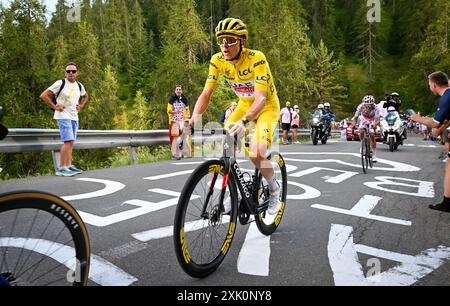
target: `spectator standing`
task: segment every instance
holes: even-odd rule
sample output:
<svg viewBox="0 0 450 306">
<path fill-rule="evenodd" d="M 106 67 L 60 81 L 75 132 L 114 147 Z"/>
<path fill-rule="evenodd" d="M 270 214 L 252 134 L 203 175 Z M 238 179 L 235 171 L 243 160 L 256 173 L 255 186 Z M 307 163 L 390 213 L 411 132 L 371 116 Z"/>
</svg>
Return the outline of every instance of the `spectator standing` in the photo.
<svg viewBox="0 0 450 306">
<path fill-rule="evenodd" d="M 434 119 L 421 117 L 420 114 L 415 114 L 411 116 L 411 120 L 436 129 L 433 133 L 433 136 L 436 136 L 443 132 L 444 132 L 448 135 L 448 131 L 444 130 L 446 120 L 450 120 L 450 89 L 448 77 L 444 72 L 437 71 L 439 72 L 432 73 L 429 77 L 429 86 L 431 91 L 435 94 L 441 97 L 439 103 Z M 447 159 L 445 168 L 444 185 L 444 197 L 441 203 L 434 205 L 429 205 L 430 209 L 446 212 L 450 212 L 450 159 Z M 450 151 L 446 153 L 450 158 Z M 448 137 L 447 138 L 448 143 Z"/>
<path fill-rule="evenodd" d="M 181 146 L 181 137 L 184 127 L 185 115 L 187 114 L 188 104 L 188 99 L 183 94 L 183 90 L 181 85 L 176 85 L 175 92 L 170 98 L 167 107 L 167 111 L 169 118 L 169 136 L 171 145 L 172 153 L 172 157 L 177 160 L 181 159 L 180 144 Z"/>
<path fill-rule="evenodd" d="M 298 144 L 298 129 L 300 125 L 300 115 L 299 106 L 297 105 L 295 105 L 292 114 L 292 120 L 291 124 L 292 132 L 292 143 L 294 144 Z"/>
<path fill-rule="evenodd" d="M 285 109 L 284 107 L 280 112 L 280 118 L 282 126 L 283 133 L 282 142 L 284 145 L 288 144 L 288 134 L 291 128 L 292 116 L 292 111 L 291 104 L 288 100 L 286 103 Z"/>
<path fill-rule="evenodd" d="M 72 164 L 72 157 L 73 147 L 76 140 L 79 124 L 79 119 L 78 114 L 87 104 L 89 97 L 83 85 L 77 81 L 78 73 L 78 66 L 72 62 L 65 66 L 65 79 L 57 81 L 41 94 L 40 98 L 54 110 L 55 110 L 53 118 L 56 120 L 59 127 L 61 140 L 63 144 L 60 151 L 60 164 L 56 171 L 56 175 L 69 177 L 83 172 Z"/>
</svg>

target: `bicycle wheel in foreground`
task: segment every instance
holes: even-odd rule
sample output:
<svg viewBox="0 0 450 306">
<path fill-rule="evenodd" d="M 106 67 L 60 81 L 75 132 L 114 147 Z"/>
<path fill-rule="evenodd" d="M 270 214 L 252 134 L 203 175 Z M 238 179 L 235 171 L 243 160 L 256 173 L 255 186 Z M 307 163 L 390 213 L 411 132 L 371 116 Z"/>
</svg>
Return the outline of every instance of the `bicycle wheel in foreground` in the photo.
<svg viewBox="0 0 450 306">
<path fill-rule="evenodd" d="M 184 271 L 192 277 L 203 278 L 214 272 L 225 258 L 233 239 L 236 226 L 238 197 L 235 183 L 230 173 L 222 202 L 231 204 L 231 210 L 229 214 L 224 214 L 220 208 L 222 185 L 225 179 L 224 166 L 219 160 L 206 162 L 196 169 L 189 178 L 184 187 L 177 206 L 174 224 L 174 241 L 177 258 Z"/>
<path fill-rule="evenodd" d="M 284 160 L 280 154 L 274 152 L 269 155 L 268 159 L 271 163 L 274 169 L 277 181 L 279 182 L 281 190 L 279 199 L 281 203 L 281 207 L 277 214 L 271 215 L 266 211 L 259 213 L 255 220 L 257 226 L 261 233 L 265 235 L 270 235 L 275 232 L 280 223 L 284 213 L 285 209 L 287 194 L 287 174 Z M 257 171 L 256 185 L 258 189 L 256 202 L 260 206 L 267 204 L 269 200 L 269 189 L 267 181 L 262 177 L 261 173 Z"/>
<path fill-rule="evenodd" d="M 88 280 L 90 257 L 90 247 L 88 234 L 85 226 L 79 215 L 72 206 L 60 198 L 50 194 L 33 191 L 20 191 L 20 192 L 0 194 L 0 283 L 4 286 L 79 286 L 86 285 Z"/>
</svg>

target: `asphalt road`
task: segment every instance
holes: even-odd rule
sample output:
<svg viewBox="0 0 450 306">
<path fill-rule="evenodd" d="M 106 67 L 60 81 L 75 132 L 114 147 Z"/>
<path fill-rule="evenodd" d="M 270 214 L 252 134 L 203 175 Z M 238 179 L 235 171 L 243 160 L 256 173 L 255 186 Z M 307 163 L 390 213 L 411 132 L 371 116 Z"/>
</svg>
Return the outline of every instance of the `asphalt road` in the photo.
<svg viewBox="0 0 450 306">
<path fill-rule="evenodd" d="M 428 205 L 442 201 L 443 163 L 437 159 L 443 147 L 412 136 L 399 151 L 391 153 L 386 145 L 378 144 L 378 163 L 364 176 L 360 164 L 358 142 L 333 141 L 326 145 L 314 146 L 310 143 L 279 147 L 288 165 L 288 199 L 285 214 L 278 230 L 270 237 L 260 236 L 254 224 L 243 226 L 239 224 L 227 258 L 213 275 L 201 280 L 191 278 L 182 271 L 175 256 L 171 229 L 178 195 L 192 170 L 205 159 L 198 158 L 84 172 L 72 179 L 50 176 L 0 182 L 0 192 L 23 189 L 33 189 L 51 192 L 65 198 L 79 211 L 87 225 L 91 241 L 92 252 L 96 259 L 91 268 L 91 285 L 180 286 L 229 285 L 233 286 L 370 285 L 450 285 L 450 214 L 429 210 Z M 242 162 L 240 167 L 251 169 L 250 162 Z"/>
</svg>

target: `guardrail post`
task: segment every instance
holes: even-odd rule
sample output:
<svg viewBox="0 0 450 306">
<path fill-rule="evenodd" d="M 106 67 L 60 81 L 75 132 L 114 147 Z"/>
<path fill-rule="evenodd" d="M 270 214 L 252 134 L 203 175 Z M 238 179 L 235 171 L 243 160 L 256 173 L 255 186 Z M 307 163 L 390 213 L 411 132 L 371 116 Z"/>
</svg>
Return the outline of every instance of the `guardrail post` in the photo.
<svg viewBox="0 0 450 306">
<path fill-rule="evenodd" d="M 138 162 L 136 148 L 134 147 L 130 147 L 130 154 L 133 166 L 134 164 L 135 166 Z"/>
<path fill-rule="evenodd" d="M 55 171 L 56 171 L 60 164 L 60 151 L 52 151 L 52 155 L 53 163 Z"/>
</svg>

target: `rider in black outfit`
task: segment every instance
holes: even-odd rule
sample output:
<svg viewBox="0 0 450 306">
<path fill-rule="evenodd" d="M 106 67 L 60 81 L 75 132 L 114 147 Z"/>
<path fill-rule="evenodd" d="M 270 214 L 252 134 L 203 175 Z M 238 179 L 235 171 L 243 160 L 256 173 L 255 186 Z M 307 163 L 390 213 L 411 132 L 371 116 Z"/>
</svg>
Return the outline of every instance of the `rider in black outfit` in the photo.
<svg viewBox="0 0 450 306">
<path fill-rule="evenodd" d="M 400 113 L 400 109 L 402 102 L 399 97 L 399 94 L 396 92 L 392 92 L 394 93 L 388 94 L 386 96 L 386 102 L 383 107 L 385 108 L 389 108 L 391 106 L 395 107 L 396 111 Z"/>
</svg>

